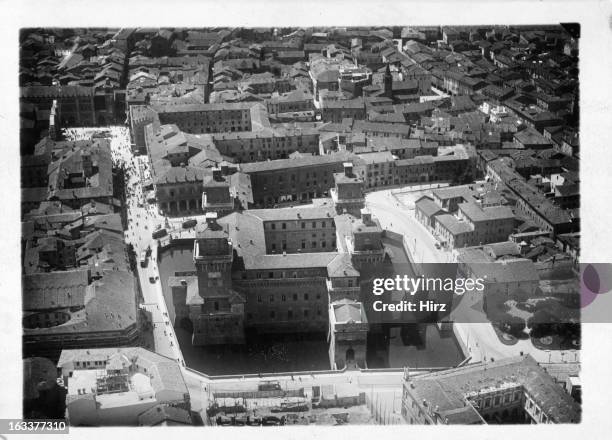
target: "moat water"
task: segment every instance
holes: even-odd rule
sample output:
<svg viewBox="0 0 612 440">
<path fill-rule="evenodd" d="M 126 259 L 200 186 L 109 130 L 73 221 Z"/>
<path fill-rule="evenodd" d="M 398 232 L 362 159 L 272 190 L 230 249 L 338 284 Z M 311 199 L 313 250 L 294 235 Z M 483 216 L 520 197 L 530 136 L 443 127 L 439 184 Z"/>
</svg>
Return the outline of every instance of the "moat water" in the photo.
<svg viewBox="0 0 612 440">
<path fill-rule="evenodd" d="M 269 336 L 260 336 L 241 347 L 194 347 L 191 343 L 191 333 L 185 329 L 176 327 L 175 332 L 187 366 L 211 375 L 329 370 L 328 345 L 325 334 L 289 334 Z M 465 358 L 453 334 L 441 335 L 436 326 L 431 324 L 403 331 L 398 326 L 387 326 L 383 334 L 369 336 L 367 363 L 369 368 L 400 367 L 408 365 L 419 368 L 430 367 L 450 367 L 458 364 Z M 192 255 L 193 248 L 189 246 L 177 246 L 163 252 L 159 261 L 159 273 L 168 310 L 173 322 L 174 318 L 174 309 L 170 290 L 167 286 L 167 280 L 177 272 L 195 271 Z M 392 243 L 384 243 L 394 256 L 394 261 L 401 261 L 406 258 L 402 248 Z"/>
</svg>

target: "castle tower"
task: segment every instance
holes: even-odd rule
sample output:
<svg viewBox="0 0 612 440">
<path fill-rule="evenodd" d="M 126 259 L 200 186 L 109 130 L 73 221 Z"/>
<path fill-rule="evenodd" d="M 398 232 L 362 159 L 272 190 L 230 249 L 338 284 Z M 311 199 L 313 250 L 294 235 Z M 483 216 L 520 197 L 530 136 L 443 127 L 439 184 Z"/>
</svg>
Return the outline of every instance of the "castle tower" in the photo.
<svg viewBox="0 0 612 440">
<path fill-rule="evenodd" d="M 244 306 L 245 300 L 236 292 L 232 290 L 231 277 L 231 272 L 233 260 L 233 248 L 226 227 L 217 223 L 217 214 L 209 211 L 206 215 L 206 223 L 198 226 L 196 230 L 196 239 L 194 243 L 193 257 L 196 268 L 197 284 L 197 289 L 187 290 L 186 303 L 189 308 L 189 316 L 193 324 L 193 332 L 192 345 L 235 344 L 244 343 Z"/>
<path fill-rule="evenodd" d="M 352 162 L 346 162 L 343 164 L 344 172 L 334 174 L 335 187 L 330 190 L 331 197 L 334 203 L 335 208 L 338 214 L 347 213 L 358 216 L 361 209 L 365 207 L 364 186 L 364 181 L 354 173 Z"/>
<path fill-rule="evenodd" d="M 347 246 L 354 265 L 360 271 L 364 268 L 371 268 L 383 262 L 385 251 L 382 242 L 382 237 L 383 231 L 377 219 L 372 217 L 371 213 L 366 207 L 361 210 L 361 217 L 353 221 L 352 225 L 351 234 L 347 241 Z"/>
<path fill-rule="evenodd" d="M 369 326 L 363 305 L 359 300 L 360 294 L 359 271 L 355 270 L 349 253 L 341 253 L 327 265 L 328 278 L 327 282 L 329 302 L 328 318 L 329 322 L 329 331 L 328 335 L 330 364 L 332 369 L 355 368 L 366 368 L 367 338 Z"/>
<path fill-rule="evenodd" d="M 215 212 L 224 215 L 233 211 L 234 207 L 234 200 L 231 195 L 229 179 L 224 174 L 223 169 L 219 167 L 212 168 L 212 176 L 204 180 L 203 185 L 202 199 L 201 204 L 204 212 Z M 227 175 L 227 166 L 225 166 L 225 170 Z"/>
<path fill-rule="evenodd" d="M 369 328 L 368 322 L 363 304 L 349 299 L 344 299 L 329 304 L 329 323 L 330 327 L 329 336 L 329 352 L 332 369 L 346 369 L 367 368 L 366 360 L 367 340 L 367 335 Z"/>
<path fill-rule="evenodd" d="M 199 225 L 196 231 L 196 240 L 194 244 L 194 261 L 198 278 L 198 285 L 201 294 L 209 290 L 216 290 L 208 288 L 224 287 L 231 288 L 231 266 L 233 258 L 232 246 L 227 231 L 221 225 L 217 223 L 217 212 L 210 212 L 205 215 L 206 221 L 206 225 Z"/>
</svg>

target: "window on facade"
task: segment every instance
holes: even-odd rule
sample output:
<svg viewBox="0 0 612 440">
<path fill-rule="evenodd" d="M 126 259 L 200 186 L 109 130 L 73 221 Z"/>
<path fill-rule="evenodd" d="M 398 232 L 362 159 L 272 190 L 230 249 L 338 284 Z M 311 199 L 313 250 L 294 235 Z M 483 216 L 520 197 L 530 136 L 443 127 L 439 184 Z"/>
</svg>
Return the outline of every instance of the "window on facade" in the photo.
<svg viewBox="0 0 612 440">
<path fill-rule="evenodd" d="M 275 317 L 275 311 L 271 310 L 269 314 L 270 318 L 274 319 Z"/>
<path fill-rule="evenodd" d="M 274 278 L 274 273 L 272 272 L 268 272 L 268 278 Z"/>
<path fill-rule="evenodd" d="M 269 295 L 269 301 L 270 303 L 274 302 L 274 295 Z"/>
<path fill-rule="evenodd" d="M 313 222 L 312 223 L 312 228 L 316 228 L 316 221 L 315 221 Z"/>
<path fill-rule="evenodd" d="M 286 229 L 286 223 L 282 223 L 282 229 Z"/>
<path fill-rule="evenodd" d="M 312 248 L 316 248 L 317 247 L 317 243 L 318 242 L 314 241 L 312 243 Z"/>
<path fill-rule="evenodd" d="M 304 229 L 305 229 L 306 223 L 305 222 L 301 222 L 301 228 Z"/>
<path fill-rule="evenodd" d="M 283 294 L 281 297 L 281 301 L 285 302 L 286 300 L 286 295 Z"/>
<path fill-rule="evenodd" d="M 275 230 L 276 228 L 276 226 L 273 222 L 271 225 L 271 229 Z"/>
<path fill-rule="evenodd" d="M 288 319 L 292 319 L 293 317 L 293 312 L 292 310 L 288 310 L 287 313 L 287 315 Z"/>
<path fill-rule="evenodd" d="M 296 301 L 298 300 L 298 296 L 297 294 L 293 294 L 293 300 Z"/>
<path fill-rule="evenodd" d="M 304 309 L 303 312 L 304 319 L 305 317 L 306 319 L 309 315 L 309 311 L 308 309 Z"/>
</svg>

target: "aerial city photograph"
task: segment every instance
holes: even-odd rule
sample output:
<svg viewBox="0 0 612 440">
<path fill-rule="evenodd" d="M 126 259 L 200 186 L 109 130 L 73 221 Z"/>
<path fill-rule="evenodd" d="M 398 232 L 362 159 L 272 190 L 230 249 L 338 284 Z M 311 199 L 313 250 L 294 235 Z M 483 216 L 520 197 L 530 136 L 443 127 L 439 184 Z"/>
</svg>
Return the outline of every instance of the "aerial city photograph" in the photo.
<svg viewBox="0 0 612 440">
<path fill-rule="evenodd" d="M 20 28 L 19 57 L 21 308 L 24 420 L 58 420 L 71 427 L 124 426 L 217 426 L 222 427 L 300 425 L 428 425 L 575 424 L 581 422 L 579 41 L 580 24 L 553 23 L 536 25 L 315 27 L 99 28 Z"/>
</svg>

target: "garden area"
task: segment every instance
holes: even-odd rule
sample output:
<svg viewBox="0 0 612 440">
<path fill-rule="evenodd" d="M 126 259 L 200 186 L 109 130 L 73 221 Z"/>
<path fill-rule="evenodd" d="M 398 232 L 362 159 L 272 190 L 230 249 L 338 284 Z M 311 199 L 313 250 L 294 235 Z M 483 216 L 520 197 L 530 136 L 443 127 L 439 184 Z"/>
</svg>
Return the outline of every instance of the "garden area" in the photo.
<svg viewBox="0 0 612 440">
<path fill-rule="evenodd" d="M 497 302 L 493 297 L 487 298 L 487 314 L 500 341 L 506 345 L 514 345 L 520 340 L 530 338 L 534 347 L 543 350 L 563 350 L 580 349 L 581 332 L 580 319 L 580 308 L 574 306 L 571 298 L 567 299 L 547 296 L 538 298 L 518 299 L 497 298 Z"/>
</svg>

